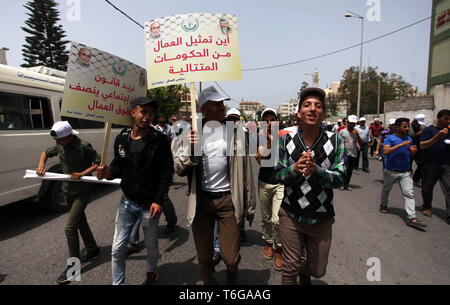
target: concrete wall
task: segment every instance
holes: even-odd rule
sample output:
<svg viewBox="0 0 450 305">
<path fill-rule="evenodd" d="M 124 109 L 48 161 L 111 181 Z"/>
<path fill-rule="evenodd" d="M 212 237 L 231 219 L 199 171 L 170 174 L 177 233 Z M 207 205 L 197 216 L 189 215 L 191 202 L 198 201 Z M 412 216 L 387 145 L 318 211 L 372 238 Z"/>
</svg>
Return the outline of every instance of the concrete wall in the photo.
<svg viewBox="0 0 450 305">
<path fill-rule="evenodd" d="M 426 116 L 425 118 L 425 122 L 427 126 L 433 124 L 435 116 L 434 107 L 435 102 L 433 96 L 424 96 L 422 97 L 418 97 L 389 101 L 384 103 L 384 107 L 385 113 L 381 116 L 380 120 L 384 122 L 389 122 L 390 118 L 395 118 L 404 117 L 413 120 L 417 114 L 422 113 Z"/>
</svg>

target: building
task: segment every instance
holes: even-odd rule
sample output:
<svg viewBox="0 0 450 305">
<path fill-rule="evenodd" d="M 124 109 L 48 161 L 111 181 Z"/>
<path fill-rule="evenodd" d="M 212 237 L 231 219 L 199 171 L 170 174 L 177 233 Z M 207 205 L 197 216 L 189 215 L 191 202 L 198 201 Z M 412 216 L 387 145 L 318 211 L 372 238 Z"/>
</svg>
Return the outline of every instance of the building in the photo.
<svg viewBox="0 0 450 305">
<path fill-rule="evenodd" d="M 240 102 L 240 109 L 241 115 L 247 118 L 255 120 L 259 118 L 257 118 L 257 113 L 263 111 L 266 107 L 260 103 L 255 101 L 248 101 L 244 102 Z"/>
<path fill-rule="evenodd" d="M 291 99 L 290 101 L 283 103 L 281 103 L 277 109 L 277 112 L 280 117 L 281 118 L 285 118 L 294 115 L 297 107 L 298 101 L 297 99 Z"/>
<path fill-rule="evenodd" d="M 433 18 L 431 22 L 430 38 L 429 59 L 428 71 L 427 92 L 428 95 L 434 95 L 434 90 L 437 85 L 444 85 L 444 87 L 450 87 L 446 84 L 450 83 L 450 4 L 450 0 L 433 0 L 432 11 Z"/>
</svg>

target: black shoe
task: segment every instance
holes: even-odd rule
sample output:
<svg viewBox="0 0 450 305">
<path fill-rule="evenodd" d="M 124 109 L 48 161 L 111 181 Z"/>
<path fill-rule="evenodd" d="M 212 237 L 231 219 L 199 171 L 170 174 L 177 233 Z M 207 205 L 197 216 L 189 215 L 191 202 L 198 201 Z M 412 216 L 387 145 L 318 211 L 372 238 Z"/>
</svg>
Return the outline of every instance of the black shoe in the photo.
<svg viewBox="0 0 450 305">
<path fill-rule="evenodd" d="M 303 286 L 310 285 L 311 285 L 311 277 L 306 275 L 300 275 L 300 285 L 305 285 Z"/>
<path fill-rule="evenodd" d="M 127 247 L 126 256 L 127 257 L 131 255 L 140 251 L 141 250 L 139 246 L 130 246 L 132 247 Z"/>
<path fill-rule="evenodd" d="M 68 266 L 61 275 L 57 278 L 56 283 L 59 284 L 64 284 L 74 280 L 75 278 L 76 273 L 71 274 L 68 276 L 67 274 L 70 268 L 73 268 Z"/>
<path fill-rule="evenodd" d="M 147 274 L 145 282 L 144 281 L 143 285 L 157 285 L 159 280 L 158 273 L 156 272 L 147 272 Z"/>
<path fill-rule="evenodd" d="M 369 173 L 370 172 L 369 169 L 365 168 L 364 170 L 363 168 L 363 171 Z"/>
<path fill-rule="evenodd" d="M 165 230 L 165 234 L 169 234 L 173 233 L 176 229 L 176 225 L 175 224 L 171 225 L 173 224 L 167 224 Z"/>
<path fill-rule="evenodd" d="M 239 276 L 238 274 L 238 270 L 234 272 L 231 272 L 227 270 L 227 284 L 230 285 L 236 285 L 238 281 Z"/>
<path fill-rule="evenodd" d="M 98 257 L 100 254 L 100 249 L 98 248 L 95 250 L 88 251 L 84 256 L 83 255 L 80 259 L 81 264 L 83 264 L 93 259 Z"/>
</svg>

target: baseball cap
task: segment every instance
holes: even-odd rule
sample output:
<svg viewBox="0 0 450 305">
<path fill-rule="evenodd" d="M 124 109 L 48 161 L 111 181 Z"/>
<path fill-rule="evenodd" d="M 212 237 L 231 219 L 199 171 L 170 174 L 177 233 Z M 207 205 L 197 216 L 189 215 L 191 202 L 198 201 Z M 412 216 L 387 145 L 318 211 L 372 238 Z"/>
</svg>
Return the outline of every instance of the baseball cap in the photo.
<svg viewBox="0 0 450 305">
<path fill-rule="evenodd" d="M 379 121 L 379 119 L 377 118 L 375 118 L 374 121 Z"/>
<path fill-rule="evenodd" d="M 232 115 L 239 116 L 239 118 L 241 114 L 240 112 L 237 108 L 231 108 L 231 109 L 227 111 L 226 116 L 227 117 Z"/>
<path fill-rule="evenodd" d="M 315 87 L 311 87 L 303 89 L 300 93 L 299 98 L 299 100 L 296 109 L 296 111 L 297 113 L 305 97 L 309 95 L 318 95 L 323 103 L 324 108 L 325 106 L 325 99 L 326 95 L 325 91 L 319 88 Z"/>
<path fill-rule="evenodd" d="M 204 105 L 209 101 L 219 102 L 220 101 L 230 100 L 230 98 L 222 96 L 213 86 L 210 86 L 202 91 L 199 96 L 198 98 L 199 106 L 201 107 Z"/>
<path fill-rule="evenodd" d="M 342 123 L 342 119 L 338 119 L 338 121 L 336 121 Z"/>
<path fill-rule="evenodd" d="M 391 125 L 395 124 L 396 119 L 395 118 L 391 118 L 389 121 L 390 126 Z"/>
<path fill-rule="evenodd" d="M 80 133 L 77 131 L 72 129 L 72 128 L 68 121 L 58 121 L 52 126 L 50 134 L 54 139 L 58 139 L 66 137 L 70 135 L 77 135 Z"/>
<path fill-rule="evenodd" d="M 152 105 L 155 111 L 158 106 L 157 102 L 147 97 L 138 97 L 138 98 L 134 100 L 133 108 L 139 105 L 139 106 L 143 106 L 148 104 Z"/>
<path fill-rule="evenodd" d="M 425 115 L 421 113 L 417 115 L 416 114 L 415 119 L 420 125 L 425 125 L 424 118 L 425 120 Z"/>
<path fill-rule="evenodd" d="M 366 118 L 364 117 L 362 117 L 358 120 L 361 121 L 366 121 Z"/>
<path fill-rule="evenodd" d="M 264 115 L 271 112 L 272 113 L 278 118 L 277 116 L 277 112 L 274 109 L 270 108 L 266 108 L 262 111 L 261 116 L 261 120 L 264 116 Z"/>
<path fill-rule="evenodd" d="M 348 122 L 353 123 L 357 123 L 357 116 L 355 115 L 350 115 L 348 118 Z"/>
</svg>

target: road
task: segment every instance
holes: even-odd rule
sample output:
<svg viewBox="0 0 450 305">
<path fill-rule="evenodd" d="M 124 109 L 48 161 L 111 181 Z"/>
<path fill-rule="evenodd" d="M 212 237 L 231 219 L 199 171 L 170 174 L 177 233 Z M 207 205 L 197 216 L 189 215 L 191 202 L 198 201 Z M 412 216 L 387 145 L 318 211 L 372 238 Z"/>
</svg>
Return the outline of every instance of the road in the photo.
<svg viewBox="0 0 450 305">
<path fill-rule="evenodd" d="M 418 212 L 422 202 L 419 188 L 415 188 L 417 215 L 429 225 L 425 233 L 406 226 L 404 222 L 404 202 L 398 185 L 393 187 L 390 197 L 391 213 L 386 215 L 378 212 L 379 201 L 382 182 L 381 162 L 370 158 L 370 172 L 354 171 L 349 191 L 335 190 L 335 201 L 336 221 L 333 227 L 333 238 L 327 273 L 323 278 L 313 280 L 313 284 L 324 285 L 357 284 L 365 285 L 450 284 L 450 251 L 449 226 L 446 222 L 445 203 L 440 187 L 436 185 L 434 192 L 434 214 L 430 219 Z M 0 208 L 0 283 L 4 285 L 52 285 L 64 269 L 67 251 L 64 229 L 67 213 L 53 214 L 41 210 L 32 202 L 18 202 Z M 170 194 L 176 208 L 179 220 L 177 231 L 169 235 L 164 233 L 165 219 L 161 217 L 159 229 L 160 258 L 159 262 L 160 284 L 191 285 L 201 284 L 191 230 L 186 225 L 186 178 L 176 176 Z M 111 285 L 111 245 L 114 233 L 114 221 L 121 193 L 118 187 L 101 185 L 97 187 L 86 210 L 88 221 L 98 244 L 101 248 L 101 257 L 82 268 L 81 282 L 73 282 L 72 285 Z M 254 225 L 246 228 L 248 240 L 241 244 L 240 284 L 259 285 L 280 285 L 281 273 L 274 270 L 271 262 L 262 256 L 264 243 L 261 238 L 261 215 L 258 203 Z M 126 284 L 140 285 L 145 280 L 146 250 L 130 255 L 127 261 Z M 219 283 L 225 283 L 226 275 L 225 267 L 222 261 L 215 269 Z M 372 258 L 379 262 L 379 274 L 373 272 Z M 368 275 L 379 275 L 379 281 L 368 281 Z M 258 167 L 255 163 L 254 170 L 256 178 Z"/>
</svg>

